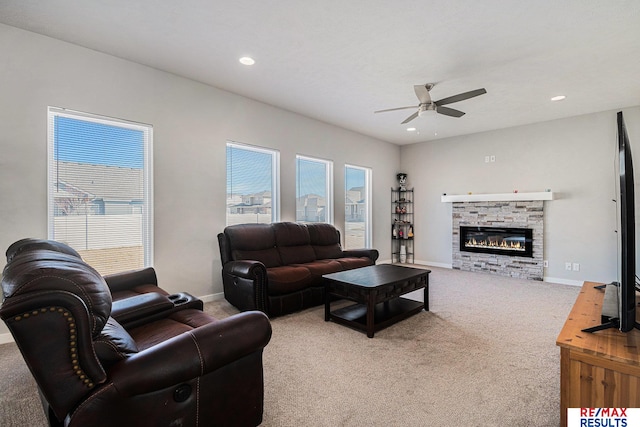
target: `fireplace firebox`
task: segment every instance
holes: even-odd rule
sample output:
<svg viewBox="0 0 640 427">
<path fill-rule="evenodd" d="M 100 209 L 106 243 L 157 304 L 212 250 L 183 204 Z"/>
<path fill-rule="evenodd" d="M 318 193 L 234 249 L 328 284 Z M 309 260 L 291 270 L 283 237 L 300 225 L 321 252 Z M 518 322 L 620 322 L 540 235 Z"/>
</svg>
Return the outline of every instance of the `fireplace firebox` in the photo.
<svg viewBox="0 0 640 427">
<path fill-rule="evenodd" d="M 521 228 L 488 227 L 478 226 L 460 226 L 460 251 L 469 252 L 486 253 L 510 256 L 533 257 L 532 238 L 532 229 Z"/>
</svg>

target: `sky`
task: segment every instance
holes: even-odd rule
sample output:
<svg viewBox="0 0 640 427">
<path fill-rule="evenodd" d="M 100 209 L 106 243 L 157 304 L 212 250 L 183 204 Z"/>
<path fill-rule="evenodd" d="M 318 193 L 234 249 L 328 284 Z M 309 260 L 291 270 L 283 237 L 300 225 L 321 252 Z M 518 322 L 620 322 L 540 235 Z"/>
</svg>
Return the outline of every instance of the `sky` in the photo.
<svg viewBox="0 0 640 427">
<path fill-rule="evenodd" d="M 55 149 L 54 156 L 55 160 L 142 169 L 144 165 L 144 131 L 109 125 L 55 115 Z"/>
<path fill-rule="evenodd" d="M 61 116 L 54 116 L 55 138 L 55 160 L 142 169 L 144 165 L 144 131 Z M 257 151 L 227 146 L 227 193 L 233 192 L 237 194 L 250 194 L 272 189 L 272 154 L 265 151 Z M 326 198 L 325 166 L 323 162 L 300 158 L 297 167 L 297 186 L 299 195 L 316 194 Z M 345 171 L 345 189 L 364 186 L 365 172 L 359 169 L 347 167 Z"/>
<path fill-rule="evenodd" d="M 235 146 L 227 146 L 227 193 L 242 194 L 251 194 L 271 190 L 272 180 L 272 154 L 265 152 L 239 148 Z M 300 196 L 308 194 L 315 194 L 326 197 L 325 173 L 325 166 L 323 162 L 304 159 L 298 159 L 298 164 L 296 176 Z M 363 186 L 365 175 L 363 170 L 351 168 L 346 168 L 345 174 L 346 178 L 346 188 Z"/>
</svg>

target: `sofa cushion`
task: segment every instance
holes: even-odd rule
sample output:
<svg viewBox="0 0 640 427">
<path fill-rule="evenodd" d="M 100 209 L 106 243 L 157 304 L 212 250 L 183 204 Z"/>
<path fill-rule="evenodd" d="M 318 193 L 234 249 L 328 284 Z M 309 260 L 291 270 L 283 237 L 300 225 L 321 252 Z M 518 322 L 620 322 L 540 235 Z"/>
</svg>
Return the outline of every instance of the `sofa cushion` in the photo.
<svg viewBox="0 0 640 427">
<path fill-rule="evenodd" d="M 326 259 L 324 260 L 318 260 L 311 262 L 303 264 L 294 264 L 291 266 L 302 267 L 307 268 L 311 273 L 313 275 L 317 277 L 326 274 L 342 271 L 345 269 L 341 263 L 336 260 L 332 259 Z"/>
<path fill-rule="evenodd" d="M 374 261 L 367 257 L 343 257 L 336 260 L 343 266 L 344 270 L 346 270 L 363 267 L 367 266 L 374 265 Z"/>
<path fill-rule="evenodd" d="M 253 260 L 258 261 L 264 264 L 266 268 L 279 266 L 281 265 L 280 256 L 277 250 L 274 247 L 273 249 L 257 250 L 259 251 L 233 250 L 232 255 L 234 260 Z"/>
<path fill-rule="evenodd" d="M 340 243 L 340 235 L 338 230 L 333 225 L 324 223 L 314 223 L 307 225 L 310 238 L 310 242 L 314 250 L 317 259 L 339 258 L 343 256 L 342 249 Z"/>
<path fill-rule="evenodd" d="M 314 253 L 318 259 L 336 259 L 342 257 L 342 247 L 338 244 L 334 244 L 330 245 L 313 245 Z"/>
<path fill-rule="evenodd" d="M 267 269 L 267 275 L 269 284 L 268 289 L 268 295 L 281 295 L 302 290 L 308 287 L 313 282 L 313 276 L 308 268 L 297 266 L 281 266 Z"/>
<path fill-rule="evenodd" d="M 241 224 L 226 227 L 224 231 L 227 236 L 230 243 L 232 260 L 255 260 L 263 263 L 267 268 L 283 265 L 276 247 L 275 235 L 271 224 Z"/>
<path fill-rule="evenodd" d="M 199 310 L 191 309 L 177 311 L 177 312 L 168 317 L 130 329 L 129 332 L 140 352 L 154 346 L 169 339 L 199 327 L 217 321 L 212 316 Z"/>
<path fill-rule="evenodd" d="M 310 243 L 309 233 L 305 225 L 291 222 L 272 223 L 275 234 L 275 241 L 279 252 L 282 265 L 300 264 L 314 261 L 316 257 L 315 253 Z"/>
</svg>

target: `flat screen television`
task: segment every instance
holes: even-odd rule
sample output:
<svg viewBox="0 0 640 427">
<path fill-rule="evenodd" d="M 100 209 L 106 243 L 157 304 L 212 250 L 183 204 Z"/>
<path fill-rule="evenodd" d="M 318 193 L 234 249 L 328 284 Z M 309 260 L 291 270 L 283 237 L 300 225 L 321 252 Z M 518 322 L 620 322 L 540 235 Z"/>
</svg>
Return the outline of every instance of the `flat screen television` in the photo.
<svg viewBox="0 0 640 427">
<path fill-rule="evenodd" d="M 622 112 L 617 112 L 617 131 L 619 162 L 619 215 L 620 219 L 619 232 L 619 281 L 606 286 L 601 325 L 585 329 L 585 331 L 590 332 L 616 327 L 624 333 L 640 326 L 636 321 L 636 282 L 635 213 L 634 180 L 633 166 L 630 142 L 626 129 Z"/>
<path fill-rule="evenodd" d="M 636 322 L 636 293 L 635 282 L 636 278 L 635 271 L 636 264 L 635 247 L 635 212 L 633 164 L 629 139 L 626 129 L 622 112 L 618 112 L 617 116 L 619 163 L 620 185 L 620 234 L 621 244 L 620 255 L 621 276 L 618 290 L 619 322 L 619 329 L 625 333 L 638 326 Z"/>
</svg>

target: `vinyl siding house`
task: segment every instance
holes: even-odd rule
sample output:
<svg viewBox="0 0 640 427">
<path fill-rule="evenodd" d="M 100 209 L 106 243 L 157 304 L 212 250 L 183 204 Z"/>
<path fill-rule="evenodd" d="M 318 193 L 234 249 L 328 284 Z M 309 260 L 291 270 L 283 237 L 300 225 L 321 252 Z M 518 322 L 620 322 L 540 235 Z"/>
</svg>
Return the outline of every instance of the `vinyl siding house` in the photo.
<svg viewBox="0 0 640 427">
<path fill-rule="evenodd" d="M 53 197 L 55 208 L 55 216 L 78 215 L 125 215 L 137 213 L 141 213 L 143 202 L 143 173 L 142 169 L 59 161 L 54 167 L 52 173 L 56 176 L 57 188 L 53 193 Z"/>
</svg>

